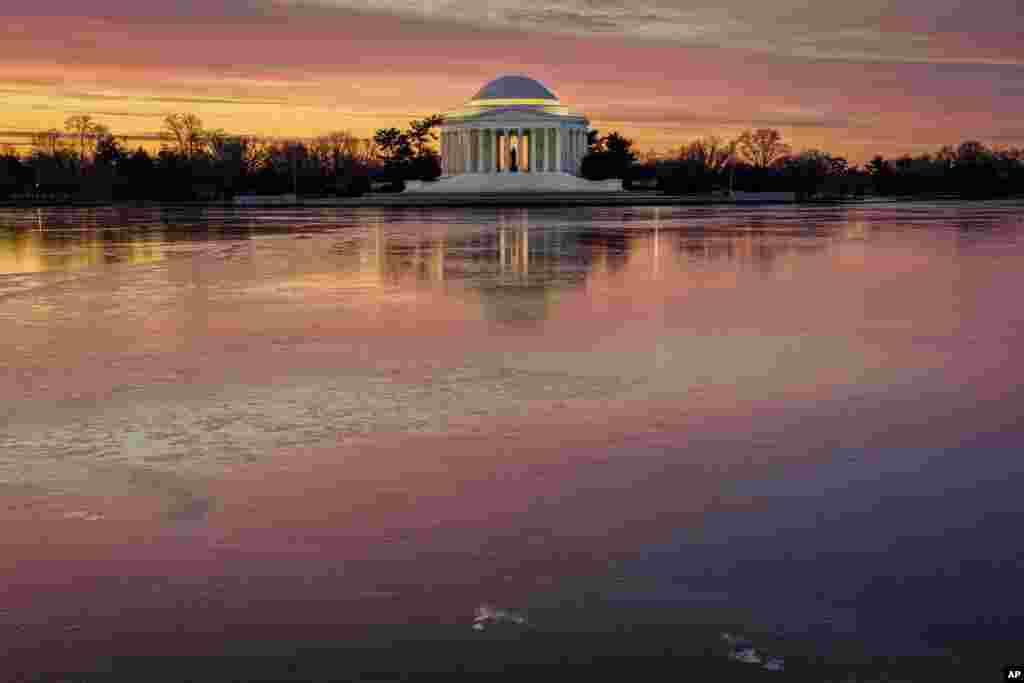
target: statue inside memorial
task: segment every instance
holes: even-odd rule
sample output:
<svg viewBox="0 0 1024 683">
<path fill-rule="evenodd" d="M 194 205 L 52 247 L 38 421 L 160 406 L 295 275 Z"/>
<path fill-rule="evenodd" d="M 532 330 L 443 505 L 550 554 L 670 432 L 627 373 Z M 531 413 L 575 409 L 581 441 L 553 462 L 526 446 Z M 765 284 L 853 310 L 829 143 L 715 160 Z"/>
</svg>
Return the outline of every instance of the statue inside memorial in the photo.
<svg viewBox="0 0 1024 683">
<path fill-rule="evenodd" d="M 518 172 L 517 150 L 514 146 L 510 150 L 510 172 Z"/>
</svg>

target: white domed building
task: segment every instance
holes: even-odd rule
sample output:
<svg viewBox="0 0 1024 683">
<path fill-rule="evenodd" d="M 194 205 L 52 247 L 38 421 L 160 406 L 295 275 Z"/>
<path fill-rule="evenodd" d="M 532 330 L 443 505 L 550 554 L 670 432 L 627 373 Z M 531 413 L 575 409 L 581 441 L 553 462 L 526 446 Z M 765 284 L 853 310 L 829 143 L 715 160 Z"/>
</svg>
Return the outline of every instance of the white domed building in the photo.
<svg viewBox="0 0 1024 683">
<path fill-rule="evenodd" d="M 440 129 L 442 176 L 437 182 L 408 182 L 406 192 L 577 192 L 622 190 L 621 180 L 587 181 L 579 176 L 581 162 L 587 150 L 588 120 L 581 114 L 573 113 L 543 84 L 527 76 L 507 75 L 487 83 L 460 109 L 444 113 Z"/>
</svg>

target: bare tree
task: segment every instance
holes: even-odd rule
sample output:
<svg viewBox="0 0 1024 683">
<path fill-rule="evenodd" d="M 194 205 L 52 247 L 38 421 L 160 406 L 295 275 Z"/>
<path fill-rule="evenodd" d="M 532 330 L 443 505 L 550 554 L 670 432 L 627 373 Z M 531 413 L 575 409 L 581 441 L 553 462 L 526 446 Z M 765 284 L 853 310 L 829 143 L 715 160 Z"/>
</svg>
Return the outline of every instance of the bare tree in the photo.
<svg viewBox="0 0 1024 683">
<path fill-rule="evenodd" d="M 718 137 L 713 135 L 696 139 L 683 148 L 681 157 L 688 160 L 700 162 L 710 171 L 716 173 L 723 170 L 735 153 L 739 141 L 725 141 Z"/>
<path fill-rule="evenodd" d="M 62 147 L 62 135 L 60 131 L 56 129 L 52 129 L 41 132 L 32 135 L 31 143 L 36 152 L 55 156 Z"/>
<path fill-rule="evenodd" d="M 323 168 L 330 172 L 338 172 L 342 165 L 353 162 L 367 164 L 375 157 L 376 149 L 373 140 L 358 138 L 349 131 L 335 131 L 325 135 L 315 138 L 309 148 L 311 154 Z"/>
<path fill-rule="evenodd" d="M 736 143 L 740 151 L 747 160 L 757 168 L 766 168 L 779 159 L 787 155 L 791 152 L 790 146 L 782 142 L 781 134 L 776 129 L 759 129 L 752 132 L 748 130 L 739 136 Z"/>
<path fill-rule="evenodd" d="M 359 140 L 356 146 L 356 159 L 364 164 L 370 164 L 377 158 L 378 154 L 376 143 L 372 138 L 364 138 Z"/>
<path fill-rule="evenodd" d="M 203 130 L 201 133 L 198 151 L 208 151 L 216 160 L 223 160 L 228 153 L 227 149 L 236 139 L 231 136 L 222 129 L 216 129 L 212 130 Z"/>
<path fill-rule="evenodd" d="M 176 144 L 179 153 L 189 158 L 194 157 L 205 145 L 203 128 L 201 119 L 193 114 L 168 114 L 164 120 L 164 128 L 172 137 Z"/>
<path fill-rule="evenodd" d="M 99 124 L 94 121 L 91 115 L 85 114 L 72 116 L 66 119 L 65 124 L 65 129 L 70 133 L 75 136 L 78 145 L 80 157 L 80 166 L 84 166 L 86 151 L 86 141 L 95 137 L 97 133 Z"/>
</svg>

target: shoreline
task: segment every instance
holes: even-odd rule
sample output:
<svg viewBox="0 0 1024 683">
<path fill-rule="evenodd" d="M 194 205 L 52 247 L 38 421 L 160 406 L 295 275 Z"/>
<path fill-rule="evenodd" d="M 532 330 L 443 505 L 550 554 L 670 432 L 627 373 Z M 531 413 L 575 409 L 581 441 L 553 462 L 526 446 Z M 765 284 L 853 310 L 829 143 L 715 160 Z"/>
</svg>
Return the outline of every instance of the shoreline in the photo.
<svg viewBox="0 0 1024 683">
<path fill-rule="evenodd" d="M 226 201 L 179 201 L 171 202 L 149 201 L 96 201 L 80 200 L 47 202 L 31 201 L 1 201 L 0 208 L 98 208 L 119 207 L 142 208 L 165 208 L 174 207 L 234 209 L 242 211 L 251 210 L 311 208 L 523 208 L 549 207 L 558 208 L 600 206 L 676 206 L 778 204 L 793 204 L 789 201 L 769 200 L 738 203 L 718 196 L 677 196 L 646 192 L 634 193 L 604 193 L 454 194 L 437 195 L 396 193 L 347 198 L 308 198 L 295 201 L 280 201 L 274 196 L 268 196 L 265 200 L 242 204 Z"/>
<path fill-rule="evenodd" d="M 178 207 L 235 209 L 240 211 L 274 209 L 323 208 L 525 208 L 550 207 L 554 208 L 620 206 L 787 206 L 841 205 L 888 202 L 905 202 L 966 201 L 973 202 L 1022 200 L 1024 197 L 1000 197 L 970 200 L 948 195 L 894 197 L 828 198 L 800 201 L 772 198 L 749 198 L 738 201 L 715 195 L 667 195 L 655 192 L 616 192 L 612 193 L 447 194 L 439 195 L 395 193 L 348 198 L 308 198 L 285 202 L 278 201 L 275 196 L 268 196 L 265 202 L 238 204 L 227 201 L 133 201 L 81 200 L 57 201 L 12 200 L 0 201 L 0 208 L 174 208 Z"/>
</svg>

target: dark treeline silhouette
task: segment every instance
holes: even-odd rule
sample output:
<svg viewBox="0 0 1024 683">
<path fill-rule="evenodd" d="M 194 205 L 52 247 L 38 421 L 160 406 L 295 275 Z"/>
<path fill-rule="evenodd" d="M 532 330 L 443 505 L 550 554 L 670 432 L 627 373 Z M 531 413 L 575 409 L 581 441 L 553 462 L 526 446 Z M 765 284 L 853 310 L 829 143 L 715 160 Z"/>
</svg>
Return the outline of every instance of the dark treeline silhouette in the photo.
<svg viewBox="0 0 1024 683">
<path fill-rule="evenodd" d="M 64 131 L 53 129 L 33 135 L 31 152 L 20 156 L 12 148 L 0 149 L 0 198 L 181 201 L 230 199 L 239 195 L 359 196 L 372 190 L 399 191 L 409 179 L 434 180 L 441 175 L 440 157 L 435 147 L 440 116 L 411 121 L 405 132 L 397 128 L 377 129 L 372 139 L 360 139 L 343 130 L 306 141 L 271 141 L 208 129 L 192 114 L 170 114 L 164 119 L 164 143 L 158 152 L 126 148 L 124 141 L 87 114 L 68 117 Z M 633 142 L 615 131 L 602 137 L 596 129 L 588 132 L 588 152 L 581 161 L 581 175 L 592 180 L 622 178 L 626 189 L 654 189 L 673 194 L 701 194 L 736 191 L 793 193 L 797 199 L 820 197 L 941 195 L 981 198 L 1024 194 L 1024 149 L 990 148 L 975 140 L 940 149 L 935 154 L 889 159 L 877 156 L 861 169 L 819 149 L 794 153 L 775 129 L 758 129 L 728 141 L 711 135 L 691 141 L 670 155 L 638 161 Z"/>
<path fill-rule="evenodd" d="M 306 141 L 268 141 L 204 128 L 201 120 L 193 114 L 170 114 L 164 120 L 165 143 L 158 152 L 126 149 L 124 142 L 87 114 L 68 118 L 64 132 L 54 129 L 33 135 L 31 152 L 19 156 L 12 148 L 0 149 L 0 198 L 179 201 L 228 199 L 245 194 L 321 196 L 356 196 L 369 192 L 374 184 L 398 190 L 408 178 L 434 179 L 440 174 L 440 160 L 430 144 L 438 138 L 431 130 L 441 121 L 437 115 L 411 122 L 408 131 L 382 130 L 372 139 L 360 139 L 343 130 Z"/>
<path fill-rule="evenodd" d="M 710 136 L 693 140 L 668 157 L 637 162 L 632 150 L 633 142 L 614 132 L 602 137 L 593 129 L 589 134 L 589 150 L 581 165 L 581 174 L 588 179 L 622 178 L 627 189 L 654 189 L 673 194 L 705 194 L 718 191 L 789 192 L 798 198 L 861 196 L 869 193 L 884 196 L 947 195 L 968 198 L 985 198 L 1024 194 L 1024 150 L 987 147 L 980 142 L 968 141 L 956 147 L 944 147 L 934 155 L 927 154 L 914 158 L 907 156 L 891 160 L 878 156 L 863 168 L 848 164 L 846 159 L 818 150 L 807 150 L 795 154 L 775 129 L 761 129 L 745 132 L 733 141 Z"/>
</svg>

